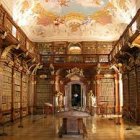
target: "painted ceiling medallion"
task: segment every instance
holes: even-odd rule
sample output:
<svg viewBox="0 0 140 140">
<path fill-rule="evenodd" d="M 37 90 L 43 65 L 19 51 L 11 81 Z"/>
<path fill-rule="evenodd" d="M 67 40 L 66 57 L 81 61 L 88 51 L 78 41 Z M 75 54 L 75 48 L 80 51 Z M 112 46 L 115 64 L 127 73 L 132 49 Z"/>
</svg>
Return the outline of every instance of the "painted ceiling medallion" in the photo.
<svg viewBox="0 0 140 140">
<path fill-rule="evenodd" d="M 15 21 L 23 28 L 29 38 L 33 41 L 39 42 L 60 41 L 112 41 L 117 40 L 122 33 L 124 29 L 129 23 L 132 19 L 136 12 L 135 4 L 135 0 L 20 0 L 16 0 L 15 5 L 13 9 L 13 13 Z"/>
</svg>

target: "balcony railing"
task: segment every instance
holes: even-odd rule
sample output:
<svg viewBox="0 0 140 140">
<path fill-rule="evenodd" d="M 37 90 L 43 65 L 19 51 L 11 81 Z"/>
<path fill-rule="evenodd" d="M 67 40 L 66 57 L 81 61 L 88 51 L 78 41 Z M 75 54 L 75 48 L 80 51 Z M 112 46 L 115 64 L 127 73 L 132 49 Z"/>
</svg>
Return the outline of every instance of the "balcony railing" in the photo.
<svg viewBox="0 0 140 140">
<path fill-rule="evenodd" d="M 40 55 L 38 54 L 35 46 L 34 43 L 29 40 L 26 35 L 14 21 L 11 17 L 6 11 L 3 7 L 4 6 L 0 5 L 0 33 L 2 34 L 6 33 L 5 32 L 11 36 L 15 39 L 16 39 L 19 45 L 20 45 L 20 49 L 24 51 L 25 52 L 27 52 L 28 50 L 30 57 L 32 57 L 34 58 L 35 57 L 37 61 L 40 61 Z"/>
<path fill-rule="evenodd" d="M 102 63 L 108 63 L 109 61 L 109 55 L 107 54 L 89 54 L 91 55 L 87 54 L 58 54 L 60 55 L 56 54 L 51 54 L 49 55 L 41 55 L 41 61 L 44 63 L 87 63 L 91 64 Z"/>
<path fill-rule="evenodd" d="M 139 9 L 134 17 L 130 23 L 126 28 L 123 33 L 120 37 L 119 39 L 114 46 L 110 54 L 109 59 L 111 61 L 112 61 L 116 54 L 117 54 L 121 51 L 123 47 L 128 46 L 132 43 L 139 34 L 140 30 L 140 9 Z"/>
</svg>

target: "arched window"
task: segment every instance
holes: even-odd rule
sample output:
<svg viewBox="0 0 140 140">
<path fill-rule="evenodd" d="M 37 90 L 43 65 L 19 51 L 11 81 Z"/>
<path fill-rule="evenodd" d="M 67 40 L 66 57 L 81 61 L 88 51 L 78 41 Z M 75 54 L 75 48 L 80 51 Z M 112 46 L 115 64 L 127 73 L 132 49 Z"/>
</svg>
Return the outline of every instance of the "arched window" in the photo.
<svg viewBox="0 0 140 140">
<path fill-rule="evenodd" d="M 77 54 L 82 54 L 82 50 L 81 45 L 80 43 L 70 43 L 68 47 L 68 54 L 74 54 L 71 56 L 69 56 L 68 60 L 71 62 L 81 62 L 82 60 L 81 56 Z"/>
<path fill-rule="evenodd" d="M 68 54 L 81 54 L 82 53 L 81 44 L 79 43 L 70 43 L 68 47 Z"/>
</svg>

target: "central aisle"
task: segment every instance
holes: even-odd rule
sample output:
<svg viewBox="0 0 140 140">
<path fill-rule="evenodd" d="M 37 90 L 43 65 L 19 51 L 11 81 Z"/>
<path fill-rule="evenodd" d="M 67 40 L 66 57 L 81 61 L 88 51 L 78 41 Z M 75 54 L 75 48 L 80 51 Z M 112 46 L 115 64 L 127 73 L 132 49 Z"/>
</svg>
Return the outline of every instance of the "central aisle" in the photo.
<svg viewBox="0 0 140 140">
<path fill-rule="evenodd" d="M 79 140 L 83 140 L 82 136 L 73 136 L 67 135 L 69 136 L 64 136 L 63 138 L 59 138 L 58 135 L 58 128 L 61 126 L 62 120 L 54 117 L 50 115 L 45 118 L 44 117 L 43 115 L 37 116 L 39 115 L 32 117 L 28 117 L 23 120 L 23 124 L 24 128 L 18 128 L 19 122 L 16 123 L 11 126 L 7 127 L 5 129 L 8 134 L 8 136 L 2 137 L 0 137 L 0 140 L 72 140 L 74 139 Z M 137 126 L 133 125 L 132 128 L 134 129 L 130 130 L 124 130 L 129 126 L 124 124 L 121 120 L 122 124 L 121 125 L 117 125 L 115 124 L 115 120 L 108 120 L 108 118 L 96 117 L 90 116 L 92 117 L 89 117 L 84 120 L 85 122 L 88 134 L 87 138 L 84 138 L 84 139 L 91 140 L 132 140 L 136 140 L 140 139 L 140 126 Z"/>
</svg>

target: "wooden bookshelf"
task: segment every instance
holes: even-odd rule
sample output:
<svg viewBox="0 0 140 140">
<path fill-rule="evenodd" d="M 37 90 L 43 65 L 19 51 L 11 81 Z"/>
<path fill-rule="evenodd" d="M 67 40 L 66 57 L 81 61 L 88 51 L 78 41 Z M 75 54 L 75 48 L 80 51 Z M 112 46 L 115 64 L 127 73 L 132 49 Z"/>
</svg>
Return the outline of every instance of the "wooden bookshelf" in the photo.
<svg viewBox="0 0 140 140">
<path fill-rule="evenodd" d="M 3 117 L 2 115 L 2 120 L 3 122 L 7 122 L 11 120 L 12 114 L 11 115 L 12 105 L 12 68 L 8 66 L 5 64 L 3 67 L 3 82 L 2 86 L 3 85 L 2 100 L 2 113 Z"/>
<path fill-rule="evenodd" d="M 136 68 L 137 82 L 137 106 L 136 110 L 137 116 L 137 122 L 139 125 L 140 121 L 140 66 L 137 66 Z"/>
<path fill-rule="evenodd" d="M 28 113 L 28 77 L 24 72 L 22 75 L 22 99 L 21 97 L 22 101 L 22 116 L 26 116 Z"/>
<path fill-rule="evenodd" d="M 123 75 L 123 106 L 125 110 L 128 109 L 129 105 L 129 93 L 128 89 L 129 89 L 128 81 L 128 77 L 127 73 Z"/>
<path fill-rule="evenodd" d="M 3 73 L 2 83 L 2 87 L 1 92 L 2 90 L 2 102 L 1 106 L 2 110 L 2 120 L 1 120 L 3 123 L 8 122 L 11 120 L 12 116 L 12 66 L 4 62 L 3 61 L 3 65 L 1 66 L 3 70 L 2 75 Z M 12 61 L 12 56 L 10 52 L 7 55 L 7 59 L 8 61 Z"/>
<path fill-rule="evenodd" d="M 67 50 L 65 46 L 62 46 L 60 45 L 54 48 L 54 54 L 66 54 L 66 50 Z"/>
<path fill-rule="evenodd" d="M 38 76 L 37 81 L 37 91 L 36 89 L 37 97 L 37 105 L 39 108 L 43 108 L 45 103 L 48 103 L 46 102 L 53 104 L 53 95 L 52 94 L 53 86 L 50 82 L 50 79 L 40 79 Z"/>
<path fill-rule="evenodd" d="M 109 78 L 102 78 L 100 81 L 100 83 L 99 88 L 100 86 L 99 92 L 97 96 L 98 101 L 97 102 L 97 103 L 100 108 L 100 109 L 104 109 L 101 111 L 104 111 L 101 113 L 106 113 L 106 114 L 109 113 L 114 113 L 115 102 L 115 98 L 114 83 L 114 79 L 112 78 L 113 79 Z M 102 112 L 100 112 L 101 110 L 99 110 L 99 114 L 100 113 Z"/>
<path fill-rule="evenodd" d="M 140 97 L 140 66 L 138 67 L 137 68 L 137 82 L 138 94 L 139 95 L 136 95 Z M 139 104 L 140 106 L 140 101 Z"/>
<path fill-rule="evenodd" d="M 39 63 L 40 61 L 40 56 L 33 42 L 29 40 L 23 31 L 19 28 L 5 9 L 1 4 L 0 7 L 0 30 L 1 34 L 0 41 L 0 54 L 4 56 L 0 63 L 0 68 L 2 69 L 0 72 L 0 80 L 1 78 L 0 85 L 1 90 L 0 97 L 0 123 L 3 122 L 14 121 L 14 120 L 27 115 L 28 113 L 28 97 L 27 99 L 28 91 L 28 77 L 26 73 L 28 67 L 35 63 Z M 26 68 L 23 66 L 22 61 L 25 61 L 26 65 Z M 26 62 L 29 60 L 33 60 L 34 58 L 35 62 L 31 61 L 27 64 Z M 33 94 L 31 97 L 34 97 L 34 93 L 30 93 Z M 35 84 L 34 86 L 33 84 L 31 88 L 34 88 Z"/>
<path fill-rule="evenodd" d="M 13 106 L 14 112 L 13 116 L 14 114 L 14 119 L 18 119 L 20 116 L 20 106 L 21 108 L 20 103 L 21 89 L 21 73 L 15 69 L 14 68 L 13 82 Z"/>
<path fill-rule="evenodd" d="M 134 118 L 136 118 L 136 113 L 135 110 L 136 112 L 137 100 L 137 91 L 136 80 L 136 76 L 135 69 L 132 69 L 129 73 L 129 99 L 130 105 L 129 103 L 130 110 Z"/>
</svg>

